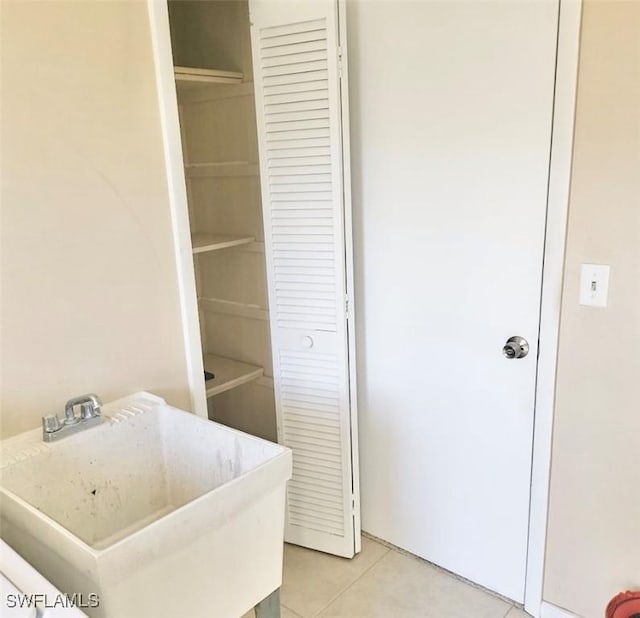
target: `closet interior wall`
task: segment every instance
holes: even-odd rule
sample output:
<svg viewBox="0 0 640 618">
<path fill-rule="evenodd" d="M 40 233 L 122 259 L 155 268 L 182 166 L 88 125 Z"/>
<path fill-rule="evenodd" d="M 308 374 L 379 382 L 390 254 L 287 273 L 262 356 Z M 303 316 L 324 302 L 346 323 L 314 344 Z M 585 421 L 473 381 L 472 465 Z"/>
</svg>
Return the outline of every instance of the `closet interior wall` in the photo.
<svg viewBox="0 0 640 618">
<path fill-rule="evenodd" d="M 199 317 L 205 367 L 211 371 L 210 354 L 254 366 L 257 377 L 208 398 L 209 418 L 266 439 L 277 440 L 264 248 L 248 4 L 241 1 L 202 2 L 186 0 L 169 0 L 169 9 L 174 66 L 237 72 L 236 83 L 177 82 L 178 101 L 191 230 L 194 241 L 194 263 L 199 302 Z M 213 250 L 206 249 L 208 235 L 220 235 L 234 239 L 234 246 Z M 214 385 L 221 377 L 215 369 Z"/>
</svg>

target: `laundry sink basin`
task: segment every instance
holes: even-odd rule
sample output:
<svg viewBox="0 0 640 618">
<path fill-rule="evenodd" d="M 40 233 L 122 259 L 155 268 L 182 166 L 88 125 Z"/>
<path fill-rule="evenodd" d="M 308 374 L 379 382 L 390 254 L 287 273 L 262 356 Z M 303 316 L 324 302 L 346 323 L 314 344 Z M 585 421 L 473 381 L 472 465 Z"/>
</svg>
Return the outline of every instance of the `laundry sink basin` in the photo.
<svg viewBox="0 0 640 618">
<path fill-rule="evenodd" d="M 145 392 L 103 407 L 106 422 L 53 443 L 43 443 L 39 429 L 0 442 L 0 520 L 2 538 L 63 592 L 85 600 L 97 594 L 99 606 L 82 608 L 90 616 L 111 618 L 197 616 L 237 618 L 281 585 L 285 487 L 292 470 L 290 450 L 173 408 L 160 399 Z"/>
</svg>

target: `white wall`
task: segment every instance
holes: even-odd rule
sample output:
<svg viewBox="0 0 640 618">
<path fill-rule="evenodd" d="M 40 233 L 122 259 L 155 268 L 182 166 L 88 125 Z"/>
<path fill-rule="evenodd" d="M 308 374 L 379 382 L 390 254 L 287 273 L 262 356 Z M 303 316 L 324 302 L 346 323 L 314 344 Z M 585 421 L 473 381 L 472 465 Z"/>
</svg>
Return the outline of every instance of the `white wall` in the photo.
<svg viewBox="0 0 640 618">
<path fill-rule="evenodd" d="M 190 406 L 171 227 L 147 9 L 144 2 L 87 2 L 2 2 L 2 118 L 2 341 L 0 417 L 5 437 L 38 425 L 42 415 L 60 409 L 68 397 L 95 390 L 105 401 L 138 389 L 153 391 L 182 407 Z"/>
<path fill-rule="evenodd" d="M 573 166 L 559 351 L 551 484 L 551 490 L 544 599 L 586 618 L 600 618 L 609 599 L 622 589 L 640 589 L 640 263 L 640 2 L 585 0 L 583 11 Z M 578 306 L 580 263 L 600 263 L 612 266 L 607 309 Z"/>
</svg>

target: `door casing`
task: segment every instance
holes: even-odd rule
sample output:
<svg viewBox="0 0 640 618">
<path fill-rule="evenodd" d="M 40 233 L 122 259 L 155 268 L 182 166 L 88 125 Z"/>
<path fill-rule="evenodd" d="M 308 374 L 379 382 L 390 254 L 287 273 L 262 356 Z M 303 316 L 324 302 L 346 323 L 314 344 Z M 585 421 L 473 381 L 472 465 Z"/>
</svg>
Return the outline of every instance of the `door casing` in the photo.
<svg viewBox="0 0 640 618">
<path fill-rule="evenodd" d="M 194 270 L 182 149 L 169 24 L 168 5 L 166 0 L 147 0 L 147 6 L 153 57 L 167 181 L 180 300 L 185 359 L 191 398 L 191 411 L 203 418 L 208 419 L 208 415 L 200 334 L 197 295 Z"/>
<path fill-rule="evenodd" d="M 534 431 L 527 564 L 525 584 L 525 611 L 537 618 L 541 616 L 549 493 L 549 489 L 558 343 L 571 174 L 582 7 L 582 0 L 560 0 L 555 88 L 546 226 L 545 233 L 539 338 L 539 351 L 534 412 Z"/>
<path fill-rule="evenodd" d="M 525 587 L 525 610 L 537 618 L 541 615 L 548 506 L 556 370 L 568 205 L 570 187 L 582 0 L 560 0 L 557 60 L 547 212 L 545 235 L 536 392 L 527 567 Z M 197 306 L 182 159 L 180 146 L 178 110 L 174 84 L 167 2 L 163 0 L 147 0 L 166 168 L 181 297 L 184 343 L 191 390 L 192 411 L 206 418 L 206 402 L 200 353 Z M 345 27 L 344 11 L 341 11 L 341 28 Z M 344 175 L 348 179 L 348 167 Z"/>
</svg>

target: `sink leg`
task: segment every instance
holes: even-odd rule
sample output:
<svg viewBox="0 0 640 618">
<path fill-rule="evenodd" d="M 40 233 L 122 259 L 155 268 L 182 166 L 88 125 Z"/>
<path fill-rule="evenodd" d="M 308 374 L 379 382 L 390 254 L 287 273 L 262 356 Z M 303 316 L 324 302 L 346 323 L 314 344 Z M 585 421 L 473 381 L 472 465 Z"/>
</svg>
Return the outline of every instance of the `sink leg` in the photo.
<svg viewBox="0 0 640 618">
<path fill-rule="evenodd" d="M 256 618 L 280 618 L 281 614 L 280 609 L 280 588 L 278 588 L 268 596 L 255 606 L 255 612 Z"/>
</svg>

